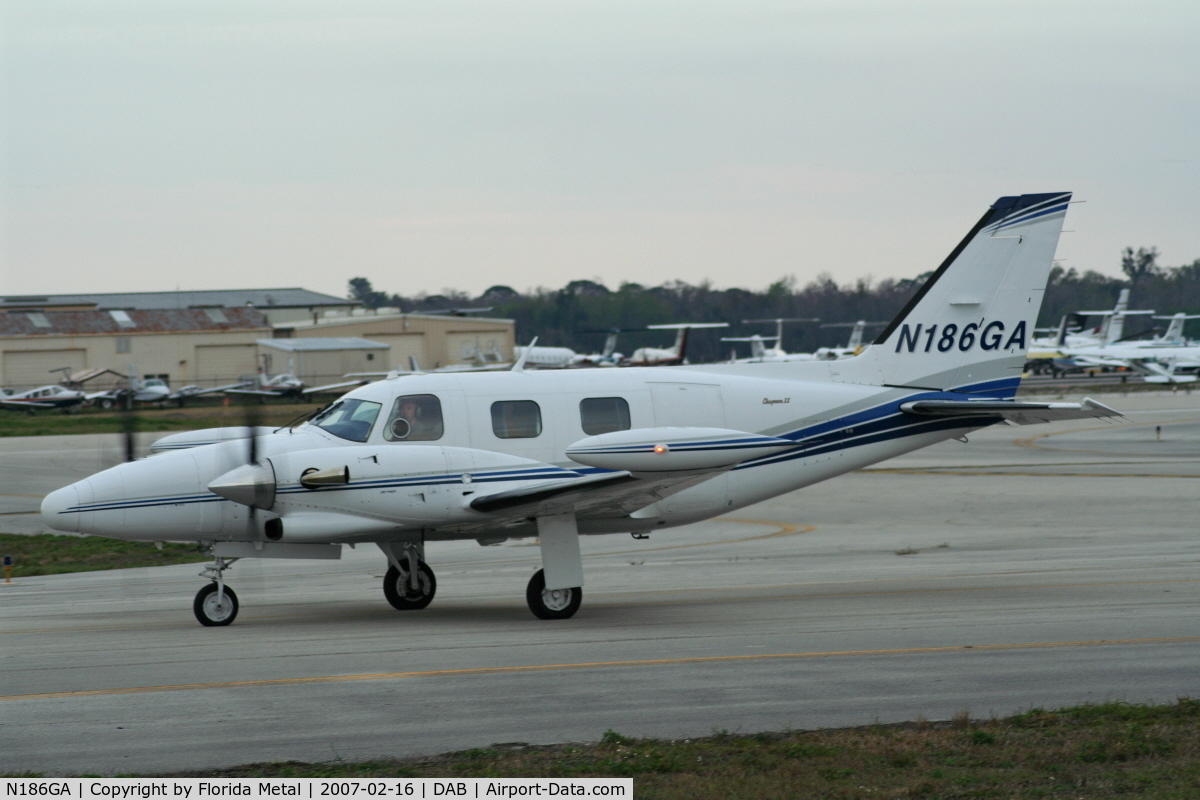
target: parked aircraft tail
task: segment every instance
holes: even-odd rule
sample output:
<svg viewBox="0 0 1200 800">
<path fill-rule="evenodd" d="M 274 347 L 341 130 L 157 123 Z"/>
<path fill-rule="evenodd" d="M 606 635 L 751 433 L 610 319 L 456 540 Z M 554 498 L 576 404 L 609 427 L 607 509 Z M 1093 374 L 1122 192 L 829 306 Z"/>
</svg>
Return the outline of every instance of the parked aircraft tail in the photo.
<svg viewBox="0 0 1200 800">
<path fill-rule="evenodd" d="M 1017 389 L 1071 193 L 1058 192 L 1001 198 L 994 203 L 891 323 L 861 355 L 838 367 L 842 380 L 908 387 L 1012 395 Z"/>
</svg>

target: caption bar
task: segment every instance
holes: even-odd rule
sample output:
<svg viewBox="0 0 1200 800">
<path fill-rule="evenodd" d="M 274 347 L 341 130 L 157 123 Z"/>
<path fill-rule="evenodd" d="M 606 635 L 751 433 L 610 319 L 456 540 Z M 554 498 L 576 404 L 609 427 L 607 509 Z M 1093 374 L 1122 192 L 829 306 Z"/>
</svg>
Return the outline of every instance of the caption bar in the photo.
<svg viewBox="0 0 1200 800">
<path fill-rule="evenodd" d="M 631 778 L 520 779 L 446 778 L 350 780 L 322 779 L 169 778 L 164 779 L 96 778 L 65 778 L 61 779 L 2 779 L 3 798 L 73 798 L 77 800 L 152 800 L 158 798 L 177 800 L 210 800 L 214 798 L 299 798 L 318 800 L 325 798 L 508 798 L 589 797 L 633 798 L 633 782 Z"/>
</svg>

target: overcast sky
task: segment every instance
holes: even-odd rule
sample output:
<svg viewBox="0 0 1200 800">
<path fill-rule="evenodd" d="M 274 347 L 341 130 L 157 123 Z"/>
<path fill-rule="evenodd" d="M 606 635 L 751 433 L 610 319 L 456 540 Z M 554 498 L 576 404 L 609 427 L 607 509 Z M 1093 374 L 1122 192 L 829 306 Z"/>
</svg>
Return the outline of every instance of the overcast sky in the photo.
<svg viewBox="0 0 1200 800">
<path fill-rule="evenodd" d="M 494 284 L 556 288 L 576 278 L 654 285 L 675 279 L 757 289 L 790 274 L 802 285 L 824 270 L 844 284 L 862 277 L 910 277 L 934 267 L 997 196 L 1068 189 L 1086 203 L 1072 206 L 1058 254 L 1065 265 L 1117 274 L 1123 246 L 1158 246 L 1167 265 L 1200 258 L 1200 2 L 909 1 L 533 2 L 221 0 L 7 0 L 4 35 L 2 294 L 300 286 L 342 296 L 349 278 L 366 275 L 378 289 L 410 295 L 449 287 L 477 293 Z"/>
</svg>

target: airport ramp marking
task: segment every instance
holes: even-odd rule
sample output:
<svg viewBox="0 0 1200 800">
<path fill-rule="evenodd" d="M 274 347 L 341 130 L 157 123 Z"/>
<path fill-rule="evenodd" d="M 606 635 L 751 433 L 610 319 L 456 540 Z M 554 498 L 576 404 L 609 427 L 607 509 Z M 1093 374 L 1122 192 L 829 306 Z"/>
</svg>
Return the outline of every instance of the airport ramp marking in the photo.
<svg viewBox="0 0 1200 800">
<path fill-rule="evenodd" d="M 1193 643 L 1200 642 L 1200 636 L 1019 643 L 808 652 L 798 653 L 684 657 L 679 658 L 570 663 L 363 674 L 251 680 L 55 692 L 23 695 L 0 696 L 0 701 L 37 700 L 196 690 L 320 684 L 493 674 L 511 674 L 553 671 L 668 666 L 691 664 L 730 663 L 757 661 L 928 654 L 1125 645 Z"/>
</svg>

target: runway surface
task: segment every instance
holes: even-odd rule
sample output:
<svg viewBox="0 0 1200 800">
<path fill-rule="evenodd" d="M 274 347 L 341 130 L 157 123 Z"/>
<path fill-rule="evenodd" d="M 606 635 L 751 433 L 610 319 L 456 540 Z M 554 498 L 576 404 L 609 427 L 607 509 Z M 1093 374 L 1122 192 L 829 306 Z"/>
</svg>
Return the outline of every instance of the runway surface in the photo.
<svg viewBox="0 0 1200 800">
<path fill-rule="evenodd" d="M 731 516 L 633 541 L 629 536 L 585 537 L 585 604 L 572 621 L 538 622 L 524 606 L 524 585 L 538 563 L 538 549 L 527 542 L 484 548 L 470 542 L 429 546 L 439 585 L 437 599 L 423 612 L 395 612 L 381 597 L 384 559 L 374 546 L 347 550 L 340 562 L 240 561 L 228 574 L 243 607 L 230 628 L 202 629 L 190 613 L 199 565 L 29 578 L 0 589 L 0 770 L 61 774 L 171 771 L 270 760 L 330 760 L 432 753 L 513 741 L 541 743 L 597 739 L 608 728 L 626 735 L 677 738 L 729 731 L 800 729 L 951 716 L 966 709 L 974 716 L 1114 698 L 1163 701 L 1200 693 L 1200 396 L 1181 393 L 1104 397 L 1130 417 L 1126 424 L 1087 422 L 991 429 L 763 503 Z M 4 530 L 37 531 L 37 517 L 21 516 L 46 492 L 95 470 L 120 449 L 106 436 L 0 440 Z"/>
</svg>

